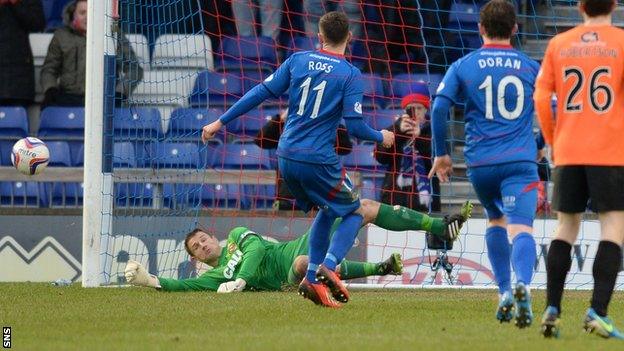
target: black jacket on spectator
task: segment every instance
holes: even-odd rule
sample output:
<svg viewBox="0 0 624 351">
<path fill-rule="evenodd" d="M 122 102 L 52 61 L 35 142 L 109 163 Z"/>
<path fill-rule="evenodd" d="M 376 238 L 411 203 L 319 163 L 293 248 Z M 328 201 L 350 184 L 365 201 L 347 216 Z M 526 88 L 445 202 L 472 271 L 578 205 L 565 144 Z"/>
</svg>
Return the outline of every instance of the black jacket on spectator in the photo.
<svg viewBox="0 0 624 351">
<path fill-rule="evenodd" d="M 404 206 L 413 209 L 426 212 L 429 210 L 426 206 L 421 205 L 419 201 L 419 192 L 417 188 L 417 180 L 414 176 L 412 186 L 402 187 L 397 187 L 397 177 L 399 176 L 403 157 L 403 149 L 411 139 L 410 136 L 400 132 L 400 127 L 401 119 L 399 118 L 393 125 L 383 128 L 395 132 L 395 142 L 393 146 L 388 149 L 380 144 L 376 144 L 375 157 L 378 162 L 387 166 L 387 170 L 382 188 L 382 202 L 387 204 Z M 432 167 L 431 152 L 431 127 L 428 121 L 421 128 L 421 135 L 415 139 L 413 147 L 424 159 L 425 167 L 428 173 Z M 435 212 L 439 212 L 441 207 L 440 200 L 440 185 L 436 176 L 431 180 L 432 198 L 431 210 Z"/>
<path fill-rule="evenodd" d="M 263 126 L 254 139 L 255 144 L 264 149 L 277 149 L 278 142 L 283 130 L 285 122 L 280 120 L 279 114 L 277 114 Z M 298 209 L 294 204 L 294 199 L 278 170 L 276 179 L 278 208 L 281 210 L 289 210 Z M 342 156 L 350 153 L 352 149 L 352 143 L 344 125 L 339 125 L 337 133 L 337 137 L 335 145 L 337 154 Z"/>
<path fill-rule="evenodd" d="M 10 104 L 9 100 L 19 100 L 18 105 L 26 105 L 34 101 L 35 91 L 35 84 L 33 58 L 28 36 L 29 32 L 39 32 L 45 30 L 45 19 L 41 0 L 23 0 L 14 5 L 0 5 L 0 104 Z"/>
</svg>

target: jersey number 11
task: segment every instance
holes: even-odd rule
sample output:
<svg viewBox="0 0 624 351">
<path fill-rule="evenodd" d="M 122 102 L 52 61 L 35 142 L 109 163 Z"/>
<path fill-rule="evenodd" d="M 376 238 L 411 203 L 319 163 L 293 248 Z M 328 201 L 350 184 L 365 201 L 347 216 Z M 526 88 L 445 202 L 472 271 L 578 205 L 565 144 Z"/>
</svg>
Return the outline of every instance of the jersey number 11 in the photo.
<svg viewBox="0 0 624 351">
<path fill-rule="evenodd" d="M 323 81 L 313 88 L 314 91 L 318 91 L 310 118 L 314 119 L 314 118 L 318 117 L 318 114 L 325 87 L 327 83 L 324 79 Z M 310 84 L 312 78 L 308 77 L 300 86 L 303 90 L 301 99 L 299 103 L 299 107 L 296 115 L 302 116 L 304 112 L 305 107 L 309 93 Z"/>
</svg>

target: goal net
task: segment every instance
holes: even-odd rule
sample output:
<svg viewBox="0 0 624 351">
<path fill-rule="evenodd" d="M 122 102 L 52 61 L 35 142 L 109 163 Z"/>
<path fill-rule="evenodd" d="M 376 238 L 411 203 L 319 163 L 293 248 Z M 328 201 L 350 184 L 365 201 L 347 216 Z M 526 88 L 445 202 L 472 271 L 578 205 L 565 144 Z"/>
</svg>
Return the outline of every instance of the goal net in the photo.
<svg viewBox="0 0 624 351">
<path fill-rule="evenodd" d="M 123 269 L 129 258 L 142 262 L 154 275 L 188 279 L 208 268 L 189 259 L 184 247 L 185 234 L 198 226 L 224 240 L 232 227 L 244 226 L 275 240 L 289 240 L 306 233 L 314 217 L 297 210 L 291 195 L 282 190 L 275 152 L 277 137 L 266 128 L 279 131 L 280 117 L 289 100 L 287 95 L 272 99 L 229 124 L 209 143 L 200 143 L 201 127 L 213 121 L 244 94 L 274 71 L 278 65 L 296 51 L 318 49 L 318 20 L 326 11 L 339 10 L 348 15 L 353 36 L 345 56 L 364 73 L 364 120 L 375 129 L 390 128 L 405 111 L 401 106 L 402 97 L 414 93 L 433 96 L 449 64 L 482 45 L 477 29 L 479 9 L 485 1 L 464 0 L 364 1 L 227 0 L 223 1 L 173 0 L 162 2 L 136 0 L 89 2 L 88 57 L 85 153 L 85 196 L 83 234 L 83 286 L 124 284 Z M 437 216 L 458 211 L 464 200 L 476 202 L 474 218 L 467 223 L 460 239 L 451 246 L 428 246 L 423 231 L 393 232 L 371 225 L 362 229 L 348 259 L 380 262 L 396 251 L 403 255 L 405 270 L 401 276 L 373 277 L 358 282 L 371 286 L 398 287 L 495 287 L 484 239 L 486 220 L 467 177 L 462 153 L 464 142 L 462 105 L 450 113 L 448 132 L 455 168 L 451 183 L 443 184 L 425 179 L 431 159 L 430 137 L 423 133 L 424 146 L 407 145 L 397 152 L 414 161 L 411 169 L 404 171 L 400 186 L 384 186 L 392 161 L 384 163 L 373 145 L 352 139 L 352 145 L 341 151 L 341 160 L 357 186 L 361 197 L 406 206 Z M 549 38 L 581 21 L 572 1 L 516 1 L 519 30 L 513 45 L 540 61 Z M 596 220 L 584 220 L 573 254 L 573 264 L 566 287 L 573 289 L 592 288 L 591 269 L 601 230 Z M 535 287 L 545 287 L 545 259 L 555 222 L 547 211 L 551 188 L 544 165 L 545 179 L 540 196 L 540 214 L 534 225 L 538 257 L 535 266 Z"/>
</svg>

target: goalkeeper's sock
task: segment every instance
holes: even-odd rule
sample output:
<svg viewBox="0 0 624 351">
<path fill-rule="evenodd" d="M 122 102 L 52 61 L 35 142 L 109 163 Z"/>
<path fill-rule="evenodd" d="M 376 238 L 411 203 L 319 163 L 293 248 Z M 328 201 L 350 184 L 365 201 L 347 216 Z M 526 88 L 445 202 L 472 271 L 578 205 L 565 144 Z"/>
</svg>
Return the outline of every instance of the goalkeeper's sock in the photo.
<svg viewBox="0 0 624 351">
<path fill-rule="evenodd" d="M 340 265 L 340 278 L 344 280 L 359 278 L 375 275 L 377 275 L 379 270 L 379 264 L 366 262 L 361 262 L 344 260 Z"/>
<path fill-rule="evenodd" d="M 613 291 L 621 263 L 622 255 L 620 246 L 613 242 L 604 240 L 600 241 L 593 266 L 594 287 L 591 302 L 591 306 L 599 316 L 604 317 L 607 315 L 607 309 L 612 296 Z"/>
<path fill-rule="evenodd" d="M 335 271 L 337 264 L 343 260 L 349 250 L 352 246 L 361 226 L 363 219 L 362 215 L 352 213 L 343 217 L 341 222 L 334 233 L 326 256 L 323 262 L 324 266 L 333 271 Z"/>
<path fill-rule="evenodd" d="M 318 283 L 316 279 L 316 273 L 320 264 L 322 263 L 327 251 L 330 242 L 329 237 L 330 230 L 335 218 L 332 216 L 321 210 L 318 213 L 311 227 L 309 237 L 309 261 L 306 276 L 307 280 L 311 283 Z"/>
<path fill-rule="evenodd" d="M 506 229 L 499 226 L 493 226 L 487 228 L 485 236 L 489 259 L 501 294 L 511 290 L 510 252 Z"/>
<path fill-rule="evenodd" d="M 515 236 L 512 242 L 511 259 L 515 274 L 518 282 L 521 282 L 528 286 L 529 286 L 532 280 L 536 259 L 536 246 L 535 241 L 532 235 L 526 232 L 522 232 Z"/>
<path fill-rule="evenodd" d="M 392 206 L 385 204 L 381 204 L 375 220 L 373 224 L 385 229 L 394 231 L 417 230 L 421 230 L 428 231 L 435 235 L 443 235 L 445 226 L 443 219 L 433 218 L 427 215 L 402 206 Z"/>
<path fill-rule="evenodd" d="M 551 241 L 547 256 L 547 262 L 546 266 L 547 274 L 547 305 L 556 307 L 560 314 L 561 312 L 561 302 L 566 276 L 571 267 L 572 260 L 571 253 L 572 245 L 565 241 L 557 239 Z"/>
</svg>

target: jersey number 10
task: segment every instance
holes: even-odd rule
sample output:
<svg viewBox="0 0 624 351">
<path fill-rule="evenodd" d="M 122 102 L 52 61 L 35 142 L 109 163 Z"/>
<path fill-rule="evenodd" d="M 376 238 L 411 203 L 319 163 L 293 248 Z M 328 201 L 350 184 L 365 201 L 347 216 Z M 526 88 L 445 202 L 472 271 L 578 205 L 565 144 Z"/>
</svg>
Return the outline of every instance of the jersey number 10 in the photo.
<svg viewBox="0 0 624 351">
<path fill-rule="evenodd" d="M 497 106 L 499 114 L 504 118 L 508 120 L 513 120 L 518 118 L 522 113 L 524 102 L 524 96 L 525 94 L 523 85 L 520 79 L 515 76 L 508 75 L 502 78 L 498 84 L 497 89 Z M 488 75 L 479 87 L 480 90 L 485 89 L 485 115 L 486 119 L 494 119 L 493 108 L 493 102 L 494 98 L 493 93 L 493 83 L 492 76 Z M 505 103 L 505 90 L 509 84 L 512 84 L 515 88 L 517 92 L 517 98 L 515 108 L 511 111 L 507 110 Z"/>
</svg>

